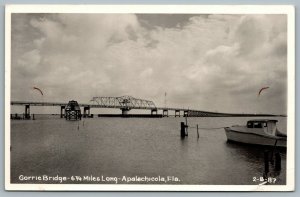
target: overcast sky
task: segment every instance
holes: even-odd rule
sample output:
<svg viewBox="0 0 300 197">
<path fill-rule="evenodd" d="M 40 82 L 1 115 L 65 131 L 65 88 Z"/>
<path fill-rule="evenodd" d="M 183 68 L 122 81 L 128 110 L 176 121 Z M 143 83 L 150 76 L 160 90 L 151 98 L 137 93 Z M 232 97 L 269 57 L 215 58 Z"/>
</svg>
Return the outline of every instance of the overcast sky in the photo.
<svg viewBox="0 0 300 197">
<path fill-rule="evenodd" d="M 157 106 L 164 106 L 165 92 L 167 93 L 167 106 L 222 112 L 253 113 L 267 113 L 286 114 L 287 102 L 287 19 L 285 15 L 215 15 L 125 14 L 12 14 L 12 41 L 11 54 L 12 60 L 11 95 L 12 100 L 47 101 L 55 101 L 66 102 L 73 99 L 86 104 L 95 96 L 118 96 L 129 95 L 154 101 Z M 258 91 L 265 86 L 270 87 L 258 97 Z M 44 92 L 44 96 L 40 95 L 33 87 L 38 87 Z"/>
</svg>

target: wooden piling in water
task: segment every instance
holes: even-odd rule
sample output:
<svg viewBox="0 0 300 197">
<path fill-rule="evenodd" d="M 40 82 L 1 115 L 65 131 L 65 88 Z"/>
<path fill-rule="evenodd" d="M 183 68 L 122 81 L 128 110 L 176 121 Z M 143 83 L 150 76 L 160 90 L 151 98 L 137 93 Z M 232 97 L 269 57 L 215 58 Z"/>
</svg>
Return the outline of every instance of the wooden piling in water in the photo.
<svg viewBox="0 0 300 197">
<path fill-rule="evenodd" d="M 60 117 L 61 118 L 63 118 L 65 115 L 65 106 L 61 106 Z"/>
<path fill-rule="evenodd" d="M 266 177 L 269 172 L 269 151 L 265 151 L 264 154 L 264 174 Z"/>
<path fill-rule="evenodd" d="M 281 169 L 281 157 L 279 152 L 278 152 L 276 153 L 275 154 L 275 171 L 280 171 Z"/>
<path fill-rule="evenodd" d="M 274 163 L 274 156 L 273 158 L 274 154 L 274 153 L 276 149 L 277 140 L 276 138 L 275 143 L 272 150 L 271 157 L 270 161 L 273 166 Z"/>
<path fill-rule="evenodd" d="M 186 120 L 185 129 L 186 136 L 188 136 L 188 125 L 187 116 L 185 116 L 185 122 Z"/>
<path fill-rule="evenodd" d="M 180 129 L 181 134 L 181 138 L 185 138 L 186 135 L 185 130 L 185 126 L 184 122 L 181 122 L 181 131 Z"/>
<path fill-rule="evenodd" d="M 24 119 L 29 119 L 30 121 L 30 105 L 26 104 L 25 107 L 25 115 Z"/>
<path fill-rule="evenodd" d="M 197 129 L 197 138 L 199 138 L 199 137 L 198 124 L 196 125 Z"/>
</svg>

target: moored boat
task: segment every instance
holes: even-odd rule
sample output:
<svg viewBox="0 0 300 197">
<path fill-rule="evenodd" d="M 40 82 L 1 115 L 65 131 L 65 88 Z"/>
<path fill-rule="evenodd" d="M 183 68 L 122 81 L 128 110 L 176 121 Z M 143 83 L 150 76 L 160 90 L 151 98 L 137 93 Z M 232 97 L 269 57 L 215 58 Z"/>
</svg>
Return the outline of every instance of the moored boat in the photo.
<svg viewBox="0 0 300 197">
<path fill-rule="evenodd" d="M 237 125 L 229 127 L 224 128 L 226 133 L 227 139 L 228 141 L 232 141 L 249 144 L 260 145 L 269 146 L 273 146 L 275 145 L 281 147 L 286 147 L 287 135 L 281 132 L 277 129 L 276 124 L 277 120 L 263 119 L 259 119 L 255 120 L 249 120 L 245 126 L 241 126 Z"/>
</svg>

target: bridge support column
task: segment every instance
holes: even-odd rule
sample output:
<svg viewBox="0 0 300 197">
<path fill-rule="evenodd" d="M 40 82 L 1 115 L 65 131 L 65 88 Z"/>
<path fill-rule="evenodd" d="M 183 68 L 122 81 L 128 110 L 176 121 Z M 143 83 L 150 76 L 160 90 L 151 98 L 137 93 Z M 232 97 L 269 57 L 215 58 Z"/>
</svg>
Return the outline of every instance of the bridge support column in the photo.
<svg viewBox="0 0 300 197">
<path fill-rule="evenodd" d="M 151 115 L 154 115 L 154 112 L 157 116 L 157 109 L 151 109 Z"/>
<path fill-rule="evenodd" d="M 83 116 L 84 118 L 89 117 L 90 117 L 90 106 L 84 106 L 84 111 Z"/>
<path fill-rule="evenodd" d="M 176 116 L 180 117 L 180 110 L 175 110 L 175 117 L 178 117 Z"/>
<path fill-rule="evenodd" d="M 130 110 L 129 108 L 121 108 L 122 112 L 122 115 L 127 115 Z"/>
<path fill-rule="evenodd" d="M 30 105 L 25 105 L 25 112 L 24 119 L 30 119 Z"/>
<path fill-rule="evenodd" d="M 184 117 L 188 117 L 188 115 L 189 111 L 185 110 L 184 113 L 183 117 L 184 115 Z"/>
<path fill-rule="evenodd" d="M 63 118 L 65 115 L 65 106 L 61 106 L 60 117 L 61 118 Z"/>
<path fill-rule="evenodd" d="M 164 109 L 166 110 L 163 110 L 163 115 L 164 117 L 168 117 L 168 110 Z"/>
</svg>

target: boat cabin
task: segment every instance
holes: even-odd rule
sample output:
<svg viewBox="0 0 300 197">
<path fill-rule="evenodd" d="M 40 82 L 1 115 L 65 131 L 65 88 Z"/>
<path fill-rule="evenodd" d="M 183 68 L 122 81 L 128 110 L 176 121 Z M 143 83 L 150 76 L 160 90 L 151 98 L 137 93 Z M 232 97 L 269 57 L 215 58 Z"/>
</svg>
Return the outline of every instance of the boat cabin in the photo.
<svg viewBox="0 0 300 197">
<path fill-rule="evenodd" d="M 256 120 L 249 120 L 247 123 L 247 128 L 259 128 L 263 129 L 265 133 L 272 135 L 276 135 L 276 130 L 277 132 L 276 126 L 276 122 L 279 122 L 276 120 L 260 119 Z"/>
</svg>

